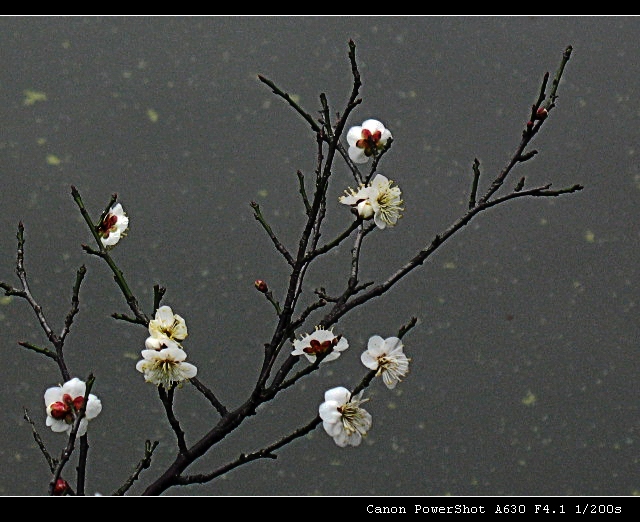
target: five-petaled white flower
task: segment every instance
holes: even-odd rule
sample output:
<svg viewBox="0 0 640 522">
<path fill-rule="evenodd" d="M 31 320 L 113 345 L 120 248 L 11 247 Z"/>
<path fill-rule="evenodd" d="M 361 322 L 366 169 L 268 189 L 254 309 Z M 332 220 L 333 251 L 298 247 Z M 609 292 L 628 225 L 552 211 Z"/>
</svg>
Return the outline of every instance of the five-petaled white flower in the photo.
<svg viewBox="0 0 640 522">
<path fill-rule="evenodd" d="M 335 443 L 341 447 L 350 446 L 358 446 L 372 425 L 372 416 L 359 405 L 369 399 L 362 399 L 362 392 L 352 398 L 350 391 L 343 387 L 336 387 L 325 392 L 325 401 L 319 406 L 319 414 L 326 432 L 333 438 Z"/>
<path fill-rule="evenodd" d="M 361 185 L 357 191 L 351 188 L 345 191 L 346 195 L 339 198 L 340 203 L 351 206 L 355 211 L 359 217 L 365 220 L 373 218 L 375 223 L 378 228 L 383 229 L 389 226 L 394 226 L 401 216 L 403 200 L 401 198 L 401 191 L 399 187 L 393 186 L 393 181 L 378 173 L 367 186 Z"/>
<path fill-rule="evenodd" d="M 379 121 L 374 119 L 368 119 L 359 126 L 355 126 L 350 128 L 347 134 L 347 141 L 349 145 L 348 153 L 351 160 L 357 163 L 366 163 L 370 157 L 380 152 L 386 145 L 389 138 L 392 138 L 391 132 Z"/>
<path fill-rule="evenodd" d="M 349 345 L 347 340 L 342 335 L 337 336 L 333 334 L 332 330 L 327 330 L 321 327 L 316 327 L 315 331 L 310 334 L 304 334 L 301 339 L 297 339 L 293 341 L 294 349 L 290 354 L 295 356 L 304 355 L 311 363 L 315 362 L 317 356 L 325 353 L 332 347 L 332 351 L 322 359 L 322 362 L 332 361 L 339 357 L 341 352 L 347 349 Z"/>
<path fill-rule="evenodd" d="M 129 225 L 129 219 L 120 203 L 113 206 L 98 226 L 98 233 L 104 247 L 113 247 L 126 235 Z"/>
<path fill-rule="evenodd" d="M 47 414 L 46 423 L 54 432 L 64 432 L 71 433 L 75 421 L 84 403 L 84 396 L 86 392 L 86 383 L 78 378 L 73 378 L 60 386 L 48 388 L 45 392 L 44 399 Z M 89 394 L 84 416 L 80 422 L 77 433 L 79 437 L 87 433 L 88 421 L 96 417 L 102 410 L 101 401 L 93 394 Z"/>
<path fill-rule="evenodd" d="M 146 341 L 156 344 L 152 346 L 146 345 L 150 349 L 159 349 L 158 346 L 163 339 L 169 339 L 179 344 L 182 341 L 188 336 L 188 332 L 185 320 L 179 315 L 173 313 L 171 307 L 165 305 L 158 308 L 154 318 L 149 323 L 148 329 L 151 337 Z"/>
<path fill-rule="evenodd" d="M 167 338 L 161 341 L 161 349 L 150 349 L 142 350 L 141 354 L 143 359 L 137 362 L 136 368 L 139 372 L 143 373 L 146 381 L 168 389 L 172 386 L 173 383 L 178 383 L 196 376 L 197 372 L 196 366 L 186 362 L 184 362 L 187 356 L 184 350 L 180 348 L 178 344 Z"/>
<path fill-rule="evenodd" d="M 373 335 L 368 342 L 368 347 L 366 351 L 362 353 L 361 358 L 362 363 L 368 368 L 372 370 L 377 370 L 376 376 L 382 375 L 383 380 L 388 389 L 393 389 L 408 372 L 410 359 L 403 353 L 403 343 L 398 337 L 391 337 L 384 339 L 378 335 Z"/>
</svg>

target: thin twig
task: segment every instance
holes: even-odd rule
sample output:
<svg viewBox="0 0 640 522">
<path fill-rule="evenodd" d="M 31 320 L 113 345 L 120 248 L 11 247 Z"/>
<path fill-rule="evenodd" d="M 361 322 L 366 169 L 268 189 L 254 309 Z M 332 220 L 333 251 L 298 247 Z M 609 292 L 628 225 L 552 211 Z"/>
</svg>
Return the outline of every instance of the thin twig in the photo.
<svg viewBox="0 0 640 522">
<path fill-rule="evenodd" d="M 480 170 L 479 168 L 480 164 L 478 159 L 476 157 L 473 164 L 473 172 L 474 174 L 471 191 L 470 195 L 468 208 L 472 209 L 475 205 L 479 179 L 480 177 Z"/>
<path fill-rule="evenodd" d="M 258 79 L 270 87 L 274 93 L 282 98 L 293 107 L 295 111 L 303 117 L 311 127 L 313 131 L 317 133 L 321 132 L 321 128 L 312 117 L 299 106 L 289 95 L 289 94 L 283 91 L 278 87 L 270 80 L 263 76 L 264 75 L 258 74 Z"/>
<path fill-rule="evenodd" d="M 227 408 L 218 400 L 214 393 L 199 380 L 195 377 L 188 380 L 197 390 L 201 392 L 218 412 L 222 416 L 226 415 L 228 412 Z"/>
<path fill-rule="evenodd" d="M 34 423 L 30 417 L 26 408 L 24 410 L 24 419 L 28 422 L 31 427 L 33 436 L 35 441 L 46 460 L 52 474 L 54 472 L 58 464 L 58 460 L 51 456 L 46 447 L 42 439 L 37 431 Z"/>
<path fill-rule="evenodd" d="M 256 220 L 260 223 L 271 239 L 273 243 L 276 248 L 283 256 L 289 265 L 293 266 L 294 261 L 291 255 L 283 244 L 279 240 L 273 232 L 270 226 L 266 221 L 257 202 L 253 201 L 250 204 L 254 212 L 254 216 Z"/>
<path fill-rule="evenodd" d="M 547 120 L 544 118 L 538 119 L 534 125 L 533 123 L 536 111 L 536 104 L 532 108 L 532 114 L 531 118 L 523 132 L 522 139 L 516 150 L 508 163 L 500 173 L 494 180 L 484 196 L 480 199 L 479 204 L 485 204 L 489 199 L 502 185 L 504 181 L 515 165 L 523 160 L 522 158 L 529 159 L 528 155 L 523 155 L 525 149 L 542 125 Z M 571 55 L 571 45 L 565 51 L 560 65 L 554 78 L 551 92 L 549 96 L 550 103 L 545 109 L 549 112 L 555 105 L 555 101 L 557 98 L 557 90 L 565 67 Z M 546 98 L 544 92 L 548 79 L 548 72 L 543 80 L 537 105 L 540 105 L 541 101 Z"/>
<path fill-rule="evenodd" d="M 417 323 L 417 319 L 416 317 L 412 317 L 409 321 L 409 322 L 404 325 L 399 329 L 397 337 L 401 340 Z"/>
<path fill-rule="evenodd" d="M 301 195 L 305 208 L 307 215 L 310 213 L 311 208 L 306 192 L 303 173 L 298 169 L 297 174 L 299 185 L 299 191 Z"/>
<path fill-rule="evenodd" d="M 80 287 L 86 274 L 86 268 L 83 264 L 77 271 L 76 280 L 73 288 L 71 308 L 66 317 L 63 329 L 60 335 L 60 341 L 63 342 L 69 332 L 74 319 L 79 311 L 79 295 Z"/>
<path fill-rule="evenodd" d="M 130 489 L 138 478 L 142 471 L 149 468 L 151 464 L 151 460 L 153 453 L 160 442 L 156 441 L 152 442 L 148 440 L 145 443 L 145 448 L 144 457 L 139 461 L 132 474 L 118 490 L 113 493 L 114 496 L 122 496 Z"/>
<path fill-rule="evenodd" d="M 19 345 L 36 352 L 51 358 L 57 362 L 59 357 L 57 353 L 47 348 L 43 348 L 26 341 L 21 341 L 17 343 L 20 344 Z M 66 377 L 65 380 L 69 380 Z"/>
</svg>

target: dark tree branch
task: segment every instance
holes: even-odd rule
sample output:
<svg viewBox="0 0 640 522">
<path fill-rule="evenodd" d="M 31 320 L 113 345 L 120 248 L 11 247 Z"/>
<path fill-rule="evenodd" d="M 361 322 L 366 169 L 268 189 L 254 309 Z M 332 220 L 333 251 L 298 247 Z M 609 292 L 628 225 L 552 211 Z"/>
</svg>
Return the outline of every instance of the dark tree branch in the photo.
<svg viewBox="0 0 640 522">
<path fill-rule="evenodd" d="M 167 418 L 175 434 L 180 454 L 185 454 L 188 452 L 185 438 L 185 434 L 180 425 L 173 411 L 173 405 L 174 393 L 177 385 L 174 382 L 171 387 L 166 391 L 163 386 L 158 386 L 159 396 L 164 407 Z"/>
</svg>

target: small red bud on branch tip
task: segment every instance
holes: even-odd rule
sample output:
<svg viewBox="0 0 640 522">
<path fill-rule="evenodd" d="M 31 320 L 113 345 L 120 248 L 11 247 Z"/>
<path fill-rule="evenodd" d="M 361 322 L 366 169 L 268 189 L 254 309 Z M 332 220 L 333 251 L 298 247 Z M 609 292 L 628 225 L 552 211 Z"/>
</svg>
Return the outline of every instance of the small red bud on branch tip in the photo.
<svg viewBox="0 0 640 522">
<path fill-rule="evenodd" d="M 63 479 L 62 478 L 58 478 L 55 483 L 53 491 L 53 495 L 57 496 L 61 496 L 63 495 L 68 491 L 69 487 L 68 483 Z"/>
<path fill-rule="evenodd" d="M 268 286 L 266 282 L 260 279 L 257 279 L 254 284 L 256 288 L 259 292 L 264 293 L 268 292 Z"/>
<path fill-rule="evenodd" d="M 536 114 L 536 119 L 541 120 L 543 120 L 547 118 L 548 114 L 548 112 L 546 108 L 541 107 L 537 109 Z"/>
</svg>

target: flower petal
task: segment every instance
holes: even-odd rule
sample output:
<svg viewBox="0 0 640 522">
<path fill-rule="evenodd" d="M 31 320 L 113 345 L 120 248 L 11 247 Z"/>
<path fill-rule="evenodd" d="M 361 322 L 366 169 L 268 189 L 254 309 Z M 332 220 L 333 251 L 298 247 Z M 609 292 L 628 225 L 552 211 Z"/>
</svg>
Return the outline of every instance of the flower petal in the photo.
<svg viewBox="0 0 640 522">
<path fill-rule="evenodd" d="M 385 353 L 385 340 L 381 336 L 377 335 L 372 335 L 369 340 L 367 347 L 369 353 L 376 357 Z"/>
<path fill-rule="evenodd" d="M 158 308 L 155 315 L 155 320 L 160 323 L 164 326 L 168 327 L 172 325 L 174 321 L 174 315 L 171 307 L 165 305 Z"/>
<path fill-rule="evenodd" d="M 379 121 L 375 119 L 368 119 L 363 122 L 362 127 L 364 129 L 365 129 L 369 130 L 372 134 L 377 131 L 384 131 L 385 129 L 384 125 Z"/>
<path fill-rule="evenodd" d="M 186 352 L 178 347 L 174 342 L 173 345 L 168 346 L 168 347 L 163 349 L 159 352 L 164 360 L 170 359 L 177 362 L 183 362 L 187 357 Z"/>
<path fill-rule="evenodd" d="M 100 400 L 94 394 L 90 394 L 88 398 L 87 406 L 85 410 L 85 415 L 87 419 L 92 419 L 96 417 L 102 410 L 102 405 Z"/>
<path fill-rule="evenodd" d="M 376 174 L 376 175 L 371 182 L 371 187 L 373 187 L 377 189 L 378 190 L 384 190 L 388 189 L 389 185 L 389 181 L 387 177 L 381 174 Z"/>
<path fill-rule="evenodd" d="M 49 405 L 62 400 L 63 395 L 62 388 L 58 386 L 59 387 L 53 387 L 49 388 L 45 391 L 44 398 L 45 406 L 49 407 Z"/>
<path fill-rule="evenodd" d="M 65 422 L 60 420 L 54 419 L 51 417 L 47 417 L 46 425 L 50 427 L 53 432 L 59 433 L 67 431 L 67 427 L 70 426 Z"/>
<path fill-rule="evenodd" d="M 370 351 L 366 351 L 361 354 L 361 362 L 368 368 L 372 370 L 377 370 L 379 365 L 378 360 Z"/>
<path fill-rule="evenodd" d="M 377 212 L 374 216 L 374 222 L 377 227 L 382 230 L 386 228 L 387 224 L 382 218 L 381 214 Z"/>
<path fill-rule="evenodd" d="M 333 439 L 336 444 L 340 447 L 345 447 L 350 444 L 349 443 L 349 438 L 345 431 L 343 429 L 342 431 L 333 436 Z"/>
<path fill-rule="evenodd" d="M 85 416 L 80 422 L 77 433 L 78 438 L 84 435 L 85 435 L 88 427 L 88 420 Z M 70 433 L 72 431 L 73 425 L 71 424 L 72 425 L 68 425 L 67 431 Z"/>
<path fill-rule="evenodd" d="M 355 126 L 350 128 L 348 132 L 346 137 L 347 141 L 350 146 L 355 147 L 356 143 L 362 138 L 362 134 L 363 126 Z"/>
<path fill-rule="evenodd" d="M 393 354 L 398 351 L 402 351 L 404 345 L 400 339 L 396 337 L 389 337 L 384 341 L 386 352 L 389 355 Z"/>
<path fill-rule="evenodd" d="M 351 160 L 355 163 L 359 164 L 368 162 L 368 158 L 364 152 L 364 150 L 354 146 L 350 146 L 348 150 L 348 154 Z"/>
<path fill-rule="evenodd" d="M 180 366 L 182 373 L 182 374 L 185 379 L 189 379 L 195 377 L 197 374 L 197 367 L 191 363 L 183 362 Z"/>
<path fill-rule="evenodd" d="M 66 382 L 62 387 L 62 394 L 69 394 L 73 398 L 79 397 L 83 397 L 86 390 L 86 386 L 85 382 L 76 377 Z"/>
<path fill-rule="evenodd" d="M 335 387 L 325 392 L 325 401 L 334 401 L 338 403 L 338 405 L 344 405 L 349 401 L 350 397 L 350 391 L 343 387 Z"/>
<path fill-rule="evenodd" d="M 333 351 L 326 356 L 322 361 L 322 363 L 329 362 L 337 359 L 341 355 L 340 352 L 336 351 L 335 350 Z"/>
</svg>

